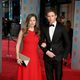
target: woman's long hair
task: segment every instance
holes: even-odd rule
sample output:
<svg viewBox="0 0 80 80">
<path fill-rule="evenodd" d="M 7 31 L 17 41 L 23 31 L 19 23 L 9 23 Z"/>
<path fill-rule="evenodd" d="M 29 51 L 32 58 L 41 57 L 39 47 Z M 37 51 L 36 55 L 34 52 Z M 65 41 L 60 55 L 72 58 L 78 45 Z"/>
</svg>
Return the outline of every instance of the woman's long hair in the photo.
<svg viewBox="0 0 80 80">
<path fill-rule="evenodd" d="M 26 25 L 26 27 L 23 31 L 23 37 L 26 35 L 29 28 L 29 22 L 32 17 L 35 17 L 36 21 L 36 23 L 34 27 L 34 30 L 37 35 L 38 33 L 38 37 L 40 34 L 40 30 L 38 24 L 38 20 L 36 15 L 32 13 L 33 14 L 29 14 L 26 19 L 26 23 L 25 21 Z"/>
</svg>

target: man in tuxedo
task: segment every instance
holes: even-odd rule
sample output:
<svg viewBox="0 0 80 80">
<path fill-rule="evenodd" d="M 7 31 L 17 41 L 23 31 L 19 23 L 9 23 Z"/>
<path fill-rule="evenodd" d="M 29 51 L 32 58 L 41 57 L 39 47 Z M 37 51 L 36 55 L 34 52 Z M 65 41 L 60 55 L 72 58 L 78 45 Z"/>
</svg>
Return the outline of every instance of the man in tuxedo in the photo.
<svg viewBox="0 0 80 80">
<path fill-rule="evenodd" d="M 50 8 L 46 10 L 46 17 L 49 23 L 45 26 L 43 27 L 41 27 L 41 33 L 40 46 L 42 49 L 44 53 L 44 59 L 46 74 L 47 80 L 55 80 L 53 79 L 58 80 L 62 80 L 62 63 L 63 59 L 66 59 L 67 58 L 67 54 L 69 51 L 69 46 L 70 44 L 68 34 L 66 29 L 61 23 L 57 22 L 57 16 L 56 11 L 52 8 Z"/>
</svg>

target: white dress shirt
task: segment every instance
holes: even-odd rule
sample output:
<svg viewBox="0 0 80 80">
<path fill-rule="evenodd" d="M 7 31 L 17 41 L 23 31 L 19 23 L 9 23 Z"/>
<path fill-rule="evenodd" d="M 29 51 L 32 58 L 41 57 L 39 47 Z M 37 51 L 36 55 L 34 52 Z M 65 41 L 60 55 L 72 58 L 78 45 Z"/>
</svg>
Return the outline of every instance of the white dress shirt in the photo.
<svg viewBox="0 0 80 80">
<path fill-rule="evenodd" d="M 51 42 L 54 34 L 54 33 L 56 26 L 57 22 L 55 21 L 56 22 L 52 23 L 54 26 L 55 27 L 51 26 L 49 28 L 49 32 Z"/>
</svg>

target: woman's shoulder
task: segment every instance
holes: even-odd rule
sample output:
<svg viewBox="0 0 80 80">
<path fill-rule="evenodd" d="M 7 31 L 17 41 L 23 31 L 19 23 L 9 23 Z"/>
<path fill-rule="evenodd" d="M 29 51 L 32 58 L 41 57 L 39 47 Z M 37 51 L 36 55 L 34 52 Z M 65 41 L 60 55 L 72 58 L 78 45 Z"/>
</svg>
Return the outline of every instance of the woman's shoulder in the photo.
<svg viewBox="0 0 80 80">
<path fill-rule="evenodd" d="M 20 32 L 21 31 L 23 33 L 25 33 L 26 29 L 25 28 L 21 28 Z"/>
<path fill-rule="evenodd" d="M 25 32 L 25 28 L 21 28 L 19 32 L 19 35 L 23 35 Z"/>
<path fill-rule="evenodd" d="M 27 28 L 22 28 L 20 29 L 24 32 L 26 29 Z"/>
</svg>

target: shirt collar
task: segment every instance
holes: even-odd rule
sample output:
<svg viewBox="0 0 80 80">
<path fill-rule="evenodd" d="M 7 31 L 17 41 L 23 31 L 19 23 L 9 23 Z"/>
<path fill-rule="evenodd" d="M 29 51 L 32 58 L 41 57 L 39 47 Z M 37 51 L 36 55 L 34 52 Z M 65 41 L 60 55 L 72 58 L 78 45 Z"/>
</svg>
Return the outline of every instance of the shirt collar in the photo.
<svg viewBox="0 0 80 80">
<path fill-rule="evenodd" d="M 55 27 L 57 23 L 57 21 L 53 22 L 55 23 L 52 23 L 54 26 Z"/>
</svg>

